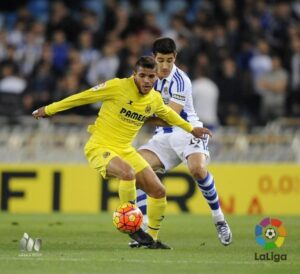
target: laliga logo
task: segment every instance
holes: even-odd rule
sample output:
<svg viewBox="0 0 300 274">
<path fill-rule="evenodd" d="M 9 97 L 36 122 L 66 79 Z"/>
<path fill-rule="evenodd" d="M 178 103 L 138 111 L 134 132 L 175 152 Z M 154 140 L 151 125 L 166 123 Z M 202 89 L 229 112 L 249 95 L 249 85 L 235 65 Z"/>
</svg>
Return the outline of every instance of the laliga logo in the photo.
<svg viewBox="0 0 300 274">
<path fill-rule="evenodd" d="M 256 224 L 255 230 L 256 242 L 266 250 L 270 250 L 275 248 L 279 248 L 283 245 L 285 238 L 287 234 L 286 230 L 282 223 L 279 219 L 272 218 L 267 218 L 263 219 L 257 226 Z M 272 260 L 276 262 L 287 259 L 287 254 L 274 254 L 272 251 L 271 253 L 259 254 L 255 253 L 255 260 Z"/>
<path fill-rule="evenodd" d="M 280 220 L 272 218 L 264 218 L 260 223 L 260 224 L 255 227 L 256 242 L 267 250 L 269 250 L 278 247 L 278 248 L 282 246 L 287 235 L 286 231 Z"/>
</svg>

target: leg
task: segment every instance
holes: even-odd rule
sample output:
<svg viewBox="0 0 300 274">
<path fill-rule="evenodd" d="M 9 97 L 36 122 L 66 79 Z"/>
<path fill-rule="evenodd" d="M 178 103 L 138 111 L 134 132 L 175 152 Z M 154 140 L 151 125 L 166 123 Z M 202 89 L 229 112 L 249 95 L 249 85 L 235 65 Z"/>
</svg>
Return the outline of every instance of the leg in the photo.
<svg viewBox="0 0 300 274">
<path fill-rule="evenodd" d="M 124 158 L 134 169 L 136 173 L 135 177 L 138 183 L 138 187 L 147 192 L 148 196 L 148 206 L 149 228 L 149 234 L 151 235 L 152 243 L 146 239 L 146 242 L 141 240 L 146 238 L 147 233 L 140 229 L 135 233 L 131 234 L 130 237 L 135 240 L 140 244 L 148 246 L 150 248 L 161 249 L 165 249 L 169 247 L 159 242 L 152 239 L 157 240 L 158 230 L 159 232 L 160 225 L 163 219 L 166 206 L 166 200 L 165 187 L 161 183 L 159 179 L 151 168 L 146 160 L 138 153 L 133 149 L 132 152 L 128 153 Z"/>
<path fill-rule="evenodd" d="M 148 224 L 147 205 L 147 197 L 146 193 L 142 190 L 143 186 L 139 186 L 141 187 L 137 190 L 137 205 L 140 209 L 142 212 L 144 216 L 142 228 L 147 231 Z M 158 169 L 163 168 L 163 165 L 159 158 L 153 151 L 146 149 L 142 149 L 138 151 L 141 156 L 147 161 L 154 171 Z M 138 181 L 137 184 L 139 183 Z"/>
<path fill-rule="evenodd" d="M 136 178 L 139 183 L 139 187 L 148 193 L 148 208 L 147 208 L 149 223 L 148 228 L 148 232 L 155 241 L 149 245 L 148 239 L 146 244 L 143 244 L 140 238 L 140 235 L 144 236 L 145 232 L 141 229 L 136 233 L 130 236 L 132 239 L 132 241 L 128 243 L 131 248 L 138 247 L 144 245 L 148 248 L 153 249 L 170 249 L 170 247 L 157 240 L 160 227 L 161 223 L 164 218 L 164 214 L 167 204 L 165 190 L 159 179 L 151 168 L 148 166 L 141 171 L 136 174 Z"/>
<path fill-rule="evenodd" d="M 107 166 L 106 173 L 108 176 L 112 176 L 116 177 L 120 179 L 119 188 L 119 195 L 121 203 L 128 202 L 134 202 L 136 198 L 135 173 L 132 167 L 126 162 L 119 157 L 115 157 L 109 162 Z M 141 229 L 129 235 L 138 245 L 151 246 L 154 244 L 153 237 L 148 234 Z"/>
<path fill-rule="evenodd" d="M 223 245 L 229 245 L 232 240 L 232 235 L 229 226 L 225 220 L 224 215 L 221 209 L 220 205 L 217 191 L 214 183 L 214 179 L 212 175 L 207 170 L 206 155 L 202 153 L 193 153 L 187 157 L 187 162 L 190 172 L 197 182 L 198 186 L 211 209 L 214 221 L 216 227 L 218 232 L 218 236 L 220 240 Z"/>
<path fill-rule="evenodd" d="M 107 176 L 116 177 L 120 179 L 121 180 L 134 180 L 135 178 L 135 173 L 132 167 L 126 162 L 120 158 L 118 157 L 113 157 L 109 162 L 106 168 L 106 172 Z"/>
<path fill-rule="evenodd" d="M 139 171 L 143 169 L 148 166 L 146 161 L 132 148 L 132 152 L 126 153 L 123 158 L 126 160 L 121 159 L 120 156 L 113 151 L 105 148 L 94 147 L 88 143 L 85 147 L 85 152 L 86 156 L 89 161 L 91 166 L 99 172 L 104 178 L 108 176 L 112 176 L 116 177 L 120 179 L 119 189 L 119 193 L 121 202 L 134 201 L 136 197 L 135 176 L 135 170 Z M 128 235 L 135 240 L 141 245 L 147 246 L 151 246 L 155 243 L 152 237 L 141 229 L 140 229 L 134 233 Z"/>
<path fill-rule="evenodd" d="M 148 224 L 147 207 L 147 195 L 143 190 L 139 189 L 137 189 L 137 196 L 136 203 L 139 208 L 143 214 L 143 221 L 142 226 L 141 226 L 144 231 L 147 231 Z"/>
<path fill-rule="evenodd" d="M 135 200 L 136 193 L 135 186 L 135 174 L 134 170 L 130 164 L 122 159 L 119 154 L 105 147 L 96 147 L 90 142 L 88 142 L 85 147 L 85 154 L 92 168 L 93 168 L 102 175 L 103 179 L 109 176 L 113 177 L 117 177 L 120 181 L 119 188 L 119 192 L 121 203 Z"/>
<path fill-rule="evenodd" d="M 163 167 L 164 166 L 160 159 L 159 158 L 153 151 L 146 149 L 142 149 L 138 151 L 141 156 L 147 161 L 154 171 Z"/>
<path fill-rule="evenodd" d="M 116 177 L 120 179 L 119 188 L 119 195 L 121 203 L 122 203 L 130 201 L 135 201 L 136 197 L 135 177 L 135 173 L 132 167 L 126 162 L 120 158 L 118 157 L 113 157 L 109 162 L 106 168 L 106 172 L 107 176 L 111 176 Z"/>
<path fill-rule="evenodd" d="M 148 228 L 148 232 L 156 241 L 158 234 L 162 220 L 163 220 L 167 202 L 166 199 L 165 187 L 162 184 L 157 176 L 151 168 L 148 167 L 136 174 L 136 178 L 138 183 L 138 187 L 145 191 L 148 195 L 148 204 L 147 211 L 149 223 Z"/>
<path fill-rule="evenodd" d="M 188 168 L 190 172 L 196 181 L 203 195 L 211 209 L 215 220 L 215 222 L 224 219 L 224 217 L 220 207 L 218 196 L 215 186 L 213 177 L 207 170 L 206 159 L 206 155 L 201 153 L 193 153 L 187 157 L 187 162 Z"/>
</svg>

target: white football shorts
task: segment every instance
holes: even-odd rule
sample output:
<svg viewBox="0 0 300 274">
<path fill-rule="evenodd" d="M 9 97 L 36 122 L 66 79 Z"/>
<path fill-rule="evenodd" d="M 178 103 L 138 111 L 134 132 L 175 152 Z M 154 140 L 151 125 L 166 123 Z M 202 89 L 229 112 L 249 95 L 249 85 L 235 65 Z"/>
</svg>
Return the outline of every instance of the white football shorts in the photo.
<svg viewBox="0 0 300 274">
<path fill-rule="evenodd" d="M 173 168 L 180 164 L 181 162 L 187 165 L 187 157 L 192 154 L 196 153 L 200 153 L 205 154 L 209 159 L 209 152 L 208 148 L 209 136 L 204 139 L 196 138 L 191 134 L 186 132 L 183 130 L 177 128 L 172 133 L 167 133 L 160 132 L 156 134 L 144 145 L 139 148 L 139 150 L 144 149 L 149 150 L 155 153 L 163 164 L 164 166 L 164 170 L 159 170 L 159 172 L 164 172 Z"/>
</svg>

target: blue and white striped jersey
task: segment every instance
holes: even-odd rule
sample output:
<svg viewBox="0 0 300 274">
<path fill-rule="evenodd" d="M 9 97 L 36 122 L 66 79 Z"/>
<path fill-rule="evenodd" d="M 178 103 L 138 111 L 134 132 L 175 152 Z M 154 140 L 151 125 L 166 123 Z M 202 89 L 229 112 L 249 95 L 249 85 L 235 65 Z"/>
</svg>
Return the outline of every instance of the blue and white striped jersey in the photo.
<svg viewBox="0 0 300 274">
<path fill-rule="evenodd" d="M 186 73 L 181 70 L 174 64 L 172 70 L 167 78 L 157 80 L 154 86 L 154 89 L 160 92 L 162 97 L 165 104 L 167 104 L 172 101 L 183 106 L 180 116 L 187 121 L 191 122 L 194 126 L 199 119 L 194 109 L 192 95 L 192 85 L 190 80 Z M 161 132 L 168 133 L 172 132 L 176 129 L 172 127 L 157 127 L 155 133 Z"/>
</svg>

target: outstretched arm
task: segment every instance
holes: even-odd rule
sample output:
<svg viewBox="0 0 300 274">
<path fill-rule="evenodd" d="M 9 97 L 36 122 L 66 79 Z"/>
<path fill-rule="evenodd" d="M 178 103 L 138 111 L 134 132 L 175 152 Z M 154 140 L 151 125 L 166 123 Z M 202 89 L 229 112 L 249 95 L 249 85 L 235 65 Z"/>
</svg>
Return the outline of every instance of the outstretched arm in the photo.
<svg viewBox="0 0 300 274">
<path fill-rule="evenodd" d="M 62 100 L 40 108 L 34 111 L 33 111 L 32 115 L 36 118 L 40 118 L 50 116 L 62 111 L 79 106 L 86 104 L 93 103 L 99 101 L 99 98 L 97 98 L 96 93 L 89 90 L 67 97 Z"/>
<path fill-rule="evenodd" d="M 210 130 L 206 128 L 197 127 L 193 128 L 193 126 L 189 123 L 183 119 L 173 110 L 169 107 L 163 104 L 162 99 L 159 105 L 155 114 L 170 125 L 175 126 L 177 126 L 192 134 L 197 138 L 206 138 L 207 135 L 212 136 L 212 134 Z"/>
<path fill-rule="evenodd" d="M 65 98 L 65 99 L 40 108 L 34 111 L 32 114 L 35 118 L 39 118 L 53 115 L 59 112 L 82 105 L 89 104 L 110 99 L 116 97 L 120 91 L 119 79 L 114 79 L 84 91 Z"/>
<path fill-rule="evenodd" d="M 158 117 L 150 117 L 144 122 L 147 124 L 155 126 L 161 126 L 165 127 L 166 126 L 170 126 L 169 124 L 160 118 Z"/>
</svg>

